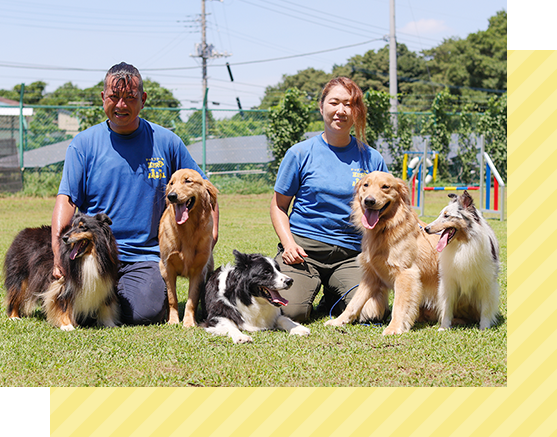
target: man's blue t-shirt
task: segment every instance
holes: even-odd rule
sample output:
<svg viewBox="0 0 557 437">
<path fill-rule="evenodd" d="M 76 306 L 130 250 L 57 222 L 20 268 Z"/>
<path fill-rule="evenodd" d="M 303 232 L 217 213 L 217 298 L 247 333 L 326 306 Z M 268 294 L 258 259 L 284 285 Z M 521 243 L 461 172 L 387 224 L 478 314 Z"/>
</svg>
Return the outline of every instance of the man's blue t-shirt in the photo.
<svg viewBox="0 0 557 437">
<path fill-rule="evenodd" d="M 359 148 L 354 137 L 349 145 L 343 148 L 331 146 L 323 140 L 322 134 L 292 146 L 287 152 L 279 168 L 274 190 L 278 193 L 295 197 L 289 220 L 292 233 L 329 244 L 336 245 L 357 251 L 361 251 L 361 235 L 351 222 L 351 202 L 354 196 L 355 184 L 366 174 L 376 170 L 388 172 L 387 166 L 379 152 L 366 145 L 363 150 Z"/>
<path fill-rule="evenodd" d="M 67 150 L 62 179 L 58 194 L 67 195 L 80 211 L 92 215 L 103 212 L 109 216 L 113 223 L 111 227 L 118 243 L 121 260 L 125 262 L 152 261 L 159 261 L 158 230 L 159 222 L 165 207 L 165 187 L 172 174 L 178 169 L 189 168 L 197 170 L 205 177 L 201 170 L 191 156 L 180 138 L 169 130 L 140 118 L 140 125 L 136 131 L 128 135 L 120 135 L 111 130 L 107 121 L 94 126 L 77 135 L 73 140 Z"/>
</svg>

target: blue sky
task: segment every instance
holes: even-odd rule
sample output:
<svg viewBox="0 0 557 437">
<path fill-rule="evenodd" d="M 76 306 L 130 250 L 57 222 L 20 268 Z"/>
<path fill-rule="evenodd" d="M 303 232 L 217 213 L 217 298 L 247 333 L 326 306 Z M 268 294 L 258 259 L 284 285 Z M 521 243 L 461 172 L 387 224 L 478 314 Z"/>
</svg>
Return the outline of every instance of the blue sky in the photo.
<svg viewBox="0 0 557 437">
<path fill-rule="evenodd" d="M 91 86 L 101 80 L 109 67 L 123 60 L 137 66 L 143 75 L 172 90 L 184 107 L 196 106 L 202 97 L 200 59 L 189 56 L 195 52 L 195 44 L 202 42 L 199 21 L 202 0 L 171 0 L 120 2 L 101 0 L 94 2 L 22 0 L 18 1 L 0 0 L 0 39 L 3 43 L 0 52 L 0 89 L 10 89 L 17 84 L 42 80 L 48 84 L 47 91 L 52 91 L 68 81 L 82 87 Z M 384 38 L 389 32 L 389 0 L 272 0 L 206 0 L 207 40 L 219 52 L 231 55 L 209 61 L 209 101 L 221 104 L 213 108 L 235 109 L 238 96 L 244 109 L 259 104 L 266 86 L 278 84 L 284 74 L 293 74 L 310 66 L 330 73 L 334 64 L 343 64 L 351 57 L 371 49 L 378 50 L 386 44 Z M 396 17 L 397 39 L 415 51 L 430 48 L 453 36 L 464 38 L 470 33 L 488 28 L 488 18 L 506 7 L 505 0 L 469 0 L 465 2 L 441 0 L 396 0 Z M 235 82 L 230 81 L 226 63 L 230 63 Z"/>
</svg>

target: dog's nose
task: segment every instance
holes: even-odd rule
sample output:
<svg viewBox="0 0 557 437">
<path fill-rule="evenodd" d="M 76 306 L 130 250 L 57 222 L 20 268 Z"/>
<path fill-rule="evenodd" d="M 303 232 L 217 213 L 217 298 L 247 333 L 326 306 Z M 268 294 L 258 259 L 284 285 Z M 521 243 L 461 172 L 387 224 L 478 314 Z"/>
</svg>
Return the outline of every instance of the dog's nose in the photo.
<svg viewBox="0 0 557 437">
<path fill-rule="evenodd" d="M 288 276 L 285 280 L 285 284 L 287 288 L 290 288 L 293 283 L 293 279 L 289 277 Z"/>
<path fill-rule="evenodd" d="M 168 200 L 173 203 L 175 203 L 177 201 L 178 197 L 177 193 L 175 192 L 170 192 L 167 196 Z"/>
<path fill-rule="evenodd" d="M 370 207 L 375 205 L 376 203 L 376 199 L 374 197 L 370 196 L 364 200 L 364 204 L 366 207 Z"/>
<path fill-rule="evenodd" d="M 66 235 L 65 235 L 62 237 L 62 240 L 66 245 L 68 242 L 69 237 Z"/>
<path fill-rule="evenodd" d="M 430 229 L 430 227 L 428 226 L 423 229 L 429 234 L 431 234 Z"/>
</svg>

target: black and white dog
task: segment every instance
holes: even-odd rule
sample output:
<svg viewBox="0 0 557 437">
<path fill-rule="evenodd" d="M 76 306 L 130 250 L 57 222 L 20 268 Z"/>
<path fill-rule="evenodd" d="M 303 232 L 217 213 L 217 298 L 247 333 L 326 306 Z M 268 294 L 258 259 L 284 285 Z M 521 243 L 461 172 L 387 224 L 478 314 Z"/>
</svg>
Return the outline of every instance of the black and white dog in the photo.
<svg viewBox="0 0 557 437">
<path fill-rule="evenodd" d="M 201 324 L 208 332 L 217 335 L 229 335 L 235 343 L 244 343 L 253 341 L 251 337 L 241 332 L 242 330 L 250 332 L 269 329 L 280 329 L 296 335 L 304 336 L 310 333 L 309 329 L 295 322 L 281 314 L 280 307 L 285 305 L 289 302 L 281 296 L 279 291 L 289 288 L 292 284 L 293 280 L 286 275 L 281 273 L 275 260 L 259 254 L 244 254 L 234 250 L 233 253 L 236 259 L 235 265 L 228 264 L 217 269 L 207 282 L 205 292 L 202 299 L 203 313 L 207 315 L 205 322 Z"/>
</svg>

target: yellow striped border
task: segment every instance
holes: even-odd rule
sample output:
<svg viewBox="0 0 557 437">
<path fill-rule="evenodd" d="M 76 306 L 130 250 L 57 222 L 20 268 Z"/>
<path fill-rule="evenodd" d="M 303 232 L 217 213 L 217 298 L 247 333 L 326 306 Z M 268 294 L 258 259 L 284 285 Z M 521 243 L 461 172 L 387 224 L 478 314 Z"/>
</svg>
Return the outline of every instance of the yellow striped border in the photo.
<svg viewBox="0 0 557 437">
<path fill-rule="evenodd" d="M 117 437 L 170 436 L 305 436 L 454 436 L 489 435 L 506 436 L 553 435 L 557 430 L 557 371 L 557 335 L 554 328 L 556 323 L 557 295 L 554 291 L 557 283 L 557 211 L 557 51 L 508 51 L 509 98 L 508 221 L 508 385 L 504 388 L 230 388 L 51 388 L 51 437 L 85 436 Z"/>
</svg>

